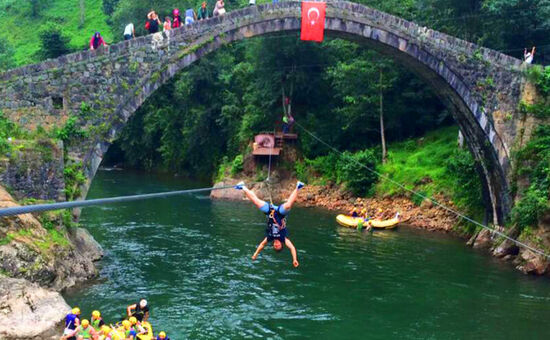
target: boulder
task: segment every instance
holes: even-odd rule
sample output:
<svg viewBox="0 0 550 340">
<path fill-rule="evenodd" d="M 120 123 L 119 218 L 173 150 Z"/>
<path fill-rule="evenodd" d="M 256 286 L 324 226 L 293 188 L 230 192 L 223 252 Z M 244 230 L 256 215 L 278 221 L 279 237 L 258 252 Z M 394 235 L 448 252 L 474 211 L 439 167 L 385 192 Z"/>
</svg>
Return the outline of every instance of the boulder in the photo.
<svg viewBox="0 0 550 340">
<path fill-rule="evenodd" d="M 59 293 L 52 290 L 39 287 L 38 285 L 22 279 L 9 278 L 0 276 L 0 316 L 2 320 L 0 323 L 0 339 L 10 340 L 21 339 L 44 339 L 59 338 L 61 332 L 62 326 L 59 325 L 70 308 Z"/>
</svg>

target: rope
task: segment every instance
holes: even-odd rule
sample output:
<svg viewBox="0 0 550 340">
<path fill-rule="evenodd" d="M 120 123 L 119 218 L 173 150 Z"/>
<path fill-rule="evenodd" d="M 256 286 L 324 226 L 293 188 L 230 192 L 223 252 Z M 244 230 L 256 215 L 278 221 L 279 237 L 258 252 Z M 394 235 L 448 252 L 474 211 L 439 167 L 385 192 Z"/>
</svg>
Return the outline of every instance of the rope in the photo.
<svg viewBox="0 0 550 340">
<path fill-rule="evenodd" d="M 541 250 L 532 247 L 522 242 L 512 238 L 505 234 L 493 228 L 478 222 L 467 216 L 445 205 L 430 197 L 428 197 L 418 192 L 408 188 L 402 184 L 372 169 L 340 151 L 327 143 L 321 139 L 297 122 L 294 123 L 316 140 L 318 141 L 343 157 L 350 160 L 356 164 L 377 175 L 381 178 L 407 191 L 424 199 L 428 199 L 434 204 L 442 208 L 475 225 L 488 230 L 510 241 L 519 246 L 523 247 L 550 260 L 550 256 Z"/>
<path fill-rule="evenodd" d="M 270 201 L 270 204 L 273 205 L 272 195 L 271 188 L 270 180 L 271 164 L 272 152 L 275 144 L 276 138 L 276 132 L 274 128 L 273 136 L 274 140 L 273 139 L 273 144 L 270 149 L 268 167 L 268 175 L 266 181 L 267 184 Z"/>
<path fill-rule="evenodd" d="M 156 193 L 122 196 L 98 199 L 72 201 L 24 206 L 10 207 L 11 208 L 0 209 L 0 217 L 18 215 L 27 213 L 48 211 L 51 210 L 67 209 L 71 208 L 101 205 L 116 203 L 158 198 L 163 198 L 186 194 L 233 188 L 235 186 L 224 186 L 222 187 L 217 187 L 194 189 Z"/>
</svg>

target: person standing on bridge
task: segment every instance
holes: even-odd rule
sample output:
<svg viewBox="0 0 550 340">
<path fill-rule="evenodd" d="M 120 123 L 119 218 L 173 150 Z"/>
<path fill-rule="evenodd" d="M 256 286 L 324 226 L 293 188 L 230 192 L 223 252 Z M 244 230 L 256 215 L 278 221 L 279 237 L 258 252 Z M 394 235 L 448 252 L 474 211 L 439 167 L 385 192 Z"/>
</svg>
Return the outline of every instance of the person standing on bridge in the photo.
<svg viewBox="0 0 550 340">
<path fill-rule="evenodd" d="M 524 52 L 524 62 L 527 64 L 531 64 L 533 60 L 535 54 L 535 50 L 536 48 L 537 47 L 533 46 L 531 52 L 527 52 L 527 50 L 525 47 Z"/>
<path fill-rule="evenodd" d="M 145 26 L 146 30 L 150 33 L 148 34 L 153 34 L 159 32 L 159 28 L 163 25 L 158 17 L 157 13 L 153 10 L 147 14 L 147 22 Z"/>
<path fill-rule="evenodd" d="M 185 25 L 189 25 L 193 23 L 197 20 L 197 16 L 195 12 L 192 8 L 190 8 L 185 11 Z"/>
<path fill-rule="evenodd" d="M 92 37 L 90 41 L 90 50 L 95 50 L 99 48 L 101 46 L 108 46 L 107 44 L 102 37 L 100 33 L 96 31 Z"/>
<path fill-rule="evenodd" d="M 172 26 L 172 24 L 170 20 L 170 17 L 166 16 L 165 19 L 163 26 L 163 31 L 167 31 L 171 30 Z"/>
<path fill-rule="evenodd" d="M 208 19 L 209 16 L 207 7 L 207 3 L 204 1 L 203 1 L 198 11 L 198 20 L 203 20 Z"/>
<path fill-rule="evenodd" d="M 130 40 L 134 38 L 135 38 L 135 31 L 133 23 L 128 23 L 130 24 L 126 25 L 124 32 L 124 40 Z"/>
<path fill-rule="evenodd" d="M 223 0 L 218 0 L 215 5 L 215 7 L 213 13 L 214 16 L 223 15 L 227 12 L 226 11 L 224 5 L 225 5 Z"/>
<path fill-rule="evenodd" d="M 181 19 L 179 8 L 178 10 L 177 8 L 173 10 L 173 15 L 172 28 L 178 28 L 182 26 L 182 17 Z"/>
<path fill-rule="evenodd" d="M 297 257 L 297 252 L 292 242 L 287 237 L 286 218 L 297 198 L 299 190 L 304 187 L 304 183 L 298 181 L 295 189 L 284 204 L 277 206 L 266 202 L 258 198 L 255 193 L 248 189 L 242 181 L 235 186 L 235 189 L 243 191 L 249 200 L 250 199 L 267 217 L 267 221 L 266 236 L 259 245 L 252 257 L 252 260 L 256 260 L 258 256 L 268 242 L 273 242 L 273 248 L 277 251 L 281 251 L 284 243 L 289 249 L 293 259 L 293 266 L 298 268 L 299 264 Z"/>
</svg>

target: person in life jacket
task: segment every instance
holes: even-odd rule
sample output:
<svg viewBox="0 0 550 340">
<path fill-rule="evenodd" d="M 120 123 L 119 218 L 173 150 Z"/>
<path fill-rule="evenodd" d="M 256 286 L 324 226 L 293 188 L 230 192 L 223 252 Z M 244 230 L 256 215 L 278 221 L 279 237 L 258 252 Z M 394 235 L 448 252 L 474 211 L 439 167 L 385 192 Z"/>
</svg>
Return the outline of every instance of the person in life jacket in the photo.
<svg viewBox="0 0 550 340">
<path fill-rule="evenodd" d="M 128 320 L 123 320 L 122 322 L 124 335 L 126 340 L 133 340 L 137 339 L 137 331 L 133 328 L 132 327 L 131 322 Z"/>
<path fill-rule="evenodd" d="M 99 331 L 101 327 L 105 324 L 102 318 L 101 319 L 101 314 L 99 311 L 95 310 L 92 313 L 91 321 L 90 322 L 93 328 L 97 331 Z"/>
<path fill-rule="evenodd" d="M 297 259 L 297 252 L 292 242 L 287 237 L 286 217 L 290 211 L 298 196 L 298 192 L 305 184 L 299 181 L 298 181 L 295 189 L 284 204 L 277 206 L 266 202 L 258 198 L 255 193 L 248 189 L 242 181 L 235 186 L 235 189 L 242 190 L 245 194 L 267 217 L 267 221 L 266 236 L 259 245 L 252 257 L 252 260 L 255 260 L 259 254 L 268 243 L 269 242 L 273 242 L 273 248 L 277 251 L 281 251 L 283 247 L 283 244 L 288 247 L 292 255 L 294 267 L 298 267 L 299 263 Z"/>
<path fill-rule="evenodd" d="M 128 317 L 132 317 L 132 316 L 136 317 L 139 322 L 146 321 L 148 320 L 149 314 L 149 309 L 148 304 L 146 299 L 141 299 L 139 302 L 128 306 L 127 309 L 127 313 Z"/>
<path fill-rule="evenodd" d="M 173 10 L 173 17 L 172 24 L 172 28 L 178 28 L 182 26 L 182 17 L 181 19 L 179 8 L 178 10 L 177 8 Z"/>
<path fill-rule="evenodd" d="M 60 338 L 63 340 L 72 337 L 76 336 L 78 340 L 86 340 L 97 339 L 98 335 L 94 328 L 90 326 L 90 322 L 87 319 L 83 319 L 80 326 L 79 326 L 71 333 Z"/>
<path fill-rule="evenodd" d="M 165 332 L 163 331 L 161 331 L 155 339 L 158 340 L 170 340 L 169 336 L 168 338 Z"/>
<path fill-rule="evenodd" d="M 66 315 L 65 320 L 65 328 L 63 334 L 64 336 L 69 334 L 73 332 L 80 324 L 80 315 L 81 313 L 79 308 L 78 307 L 74 307 L 71 311 L 71 312 Z M 74 337 L 67 337 L 68 340 L 75 340 L 77 339 L 73 336 Z"/>
<path fill-rule="evenodd" d="M 90 50 L 94 50 L 98 49 L 101 46 L 108 46 L 101 35 L 100 32 L 95 32 L 92 36 L 89 46 L 90 46 Z"/>
</svg>

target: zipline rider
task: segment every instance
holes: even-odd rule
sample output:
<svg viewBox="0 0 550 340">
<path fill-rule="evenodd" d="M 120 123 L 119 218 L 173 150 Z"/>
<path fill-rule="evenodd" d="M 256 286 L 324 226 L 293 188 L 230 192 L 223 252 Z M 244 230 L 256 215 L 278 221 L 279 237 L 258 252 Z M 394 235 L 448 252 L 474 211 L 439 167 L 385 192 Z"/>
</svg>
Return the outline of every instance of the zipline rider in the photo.
<svg viewBox="0 0 550 340">
<path fill-rule="evenodd" d="M 282 250 L 283 244 L 288 247 L 292 255 L 294 267 L 298 267 L 297 252 L 292 242 L 287 237 L 286 217 L 290 211 L 298 196 L 298 192 L 304 185 L 303 183 L 298 181 L 295 189 L 284 204 L 277 206 L 266 202 L 258 198 L 255 193 L 248 189 L 242 181 L 235 186 L 235 189 L 242 190 L 245 194 L 267 217 L 267 221 L 266 236 L 258 246 L 251 260 L 255 260 L 259 254 L 267 244 L 269 242 L 273 242 L 273 248 L 278 252 Z"/>
</svg>

